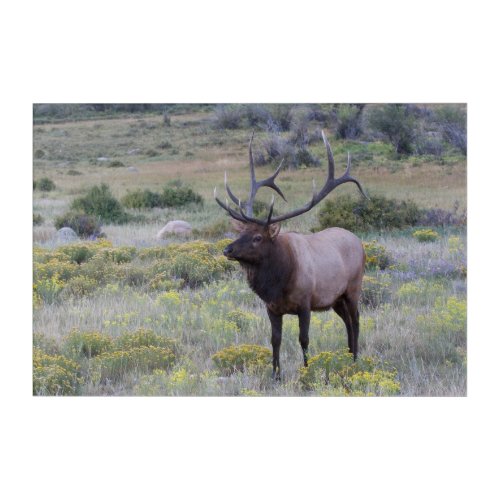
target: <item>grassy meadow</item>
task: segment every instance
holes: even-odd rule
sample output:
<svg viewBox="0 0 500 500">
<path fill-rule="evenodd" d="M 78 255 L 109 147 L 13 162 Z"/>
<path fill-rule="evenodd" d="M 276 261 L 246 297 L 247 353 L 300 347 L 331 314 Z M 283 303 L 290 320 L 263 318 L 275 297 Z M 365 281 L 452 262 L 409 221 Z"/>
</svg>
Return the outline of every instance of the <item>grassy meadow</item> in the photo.
<svg viewBox="0 0 500 500">
<path fill-rule="evenodd" d="M 316 115 L 273 135 L 286 138 L 305 128 L 309 135 L 307 150 L 317 164 L 287 166 L 276 181 L 289 201 L 275 200 L 278 213 L 303 204 L 310 199 L 313 179 L 319 188 L 326 176 L 326 151 L 316 132 L 322 128 L 331 142 L 339 177 L 346 166 L 348 150 L 352 157 L 352 173 L 372 197 L 382 196 L 397 202 L 412 200 L 428 218 L 393 229 L 370 228 L 354 232 L 363 240 L 368 257 L 361 309 L 360 358 L 355 367 L 346 351 L 347 341 L 344 324 L 334 312 L 313 313 L 310 328 L 310 369 L 302 369 L 297 317 L 285 316 L 281 354 L 282 382 L 271 381 L 270 326 L 263 303 L 249 288 L 238 266 L 222 257 L 222 249 L 233 238 L 226 213 L 213 201 L 214 186 L 223 200 L 225 171 L 232 190 L 243 198 L 248 189 L 248 141 L 254 129 L 254 150 L 264 152 L 272 134 L 268 128 L 241 120 L 236 126 L 221 126 L 220 108 L 188 106 L 172 110 L 167 117 L 160 112 L 137 112 L 54 120 L 35 120 L 33 132 L 33 174 L 38 187 L 33 190 L 33 261 L 33 378 L 35 395 L 198 396 L 466 396 L 467 351 L 466 346 L 466 155 L 448 143 L 439 149 L 419 145 L 411 155 L 398 153 L 396 145 L 365 125 L 357 138 L 339 135 L 341 112 L 324 105 Z M 125 208 L 128 219 L 120 223 L 100 220 L 103 237 L 66 242 L 57 239 L 56 221 L 72 209 L 73 202 L 104 182 L 118 201 L 138 190 L 161 191 L 165 185 L 187 186 L 202 197 L 202 203 L 150 208 Z M 282 231 L 310 232 L 318 227 L 323 202 L 308 213 L 284 223 Z M 170 220 L 184 220 L 192 224 L 193 234 L 157 240 L 157 232 Z M 436 104 L 415 111 L 415 130 L 440 109 Z M 357 187 L 346 183 L 335 190 L 327 199 L 348 195 L 357 200 Z M 279 160 L 267 161 L 256 169 L 258 179 L 271 175 Z M 268 204 L 271 193 L 263 188 L 256 198 Z M 43 191 L 38 184 L 46 177 L 55 187 Z M 437 128 L 422 131 L 436 141 Z"/>
</svg>

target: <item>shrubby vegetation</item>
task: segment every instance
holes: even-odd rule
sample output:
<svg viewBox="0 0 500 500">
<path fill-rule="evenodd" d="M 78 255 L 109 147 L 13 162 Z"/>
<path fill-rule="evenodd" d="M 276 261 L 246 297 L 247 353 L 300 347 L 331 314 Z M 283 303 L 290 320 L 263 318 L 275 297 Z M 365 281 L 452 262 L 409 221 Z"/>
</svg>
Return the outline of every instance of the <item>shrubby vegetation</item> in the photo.
<svg viewBox="0 0 500 500">
<path fill-rule="evenodd" d="M 43 177 L 33 182 L 33 189 L 40 190 L 38 191 L 48 192 L 52 191 L 56 189 L 56 185 L 55 184 L 50 178 L 46 177 Z"/>
<path fill-rule="evenodd" d="M 74 230 L 79 237 L 85 238 L 89 238 L 93 236 L 97 237 L 101 235 L 101 226 L 97 219 L 94 215 L 90 215 L 83 213 L 72 212 L 70 211 L 61 216 L 55 218 L 54 224 L 57 230 L 63 227 L 68 227 Z"/>
<path fill-rule="evenodd" d="M 319 211 L 319 230 L 331 227 L 341 227 L 354 232 L 364 232 L 372 230 L 387 230 L 412 226 L 418 222 L 422 212 L 413 201 L 401 201 L 387 198 L 383 196 L 371 196 L 369 200 L 361 197 L 353 198 L 349 196 L 341 196 L 325 201 Z"/>
<path fill-rule="evenodd" d="M 92 187 L 88 190 L 87 194 L 74 200 L 71 205 L 72 212 L 81 213 L 97 217 L 103 222 L 121 224 L 128 222 L 130 219 L 130 215 L 126 213 L 118 200 L 113 196 L 109 187 L 107 184 L 102 183 L 99 187 L 98 185 Z"/>
<path fill-rule="evenodd" d="M 342 396 L 388 396 L 397 395 L 400 390 L 400 384 L 396 381 L 397 372 L 383 363 L 370 357 L 362 356 L 354 363 L 352 354 L 345 349 L 340 351 L 330 352 L 323 352 L 309 359 L 308 367 L 301 368 L 300 382 L 304 389 L 308 390 L 317 389 L 321 395 Z"/>
<path fill-rule="evenodd" d="M 58 187 L 50 196 L 34 191 L 34 211 L 46 221 L 34 229 L 34 394 L 69 395 L 307 395 L 464 395 L 466 391 L 466 213 L 455 200 L 462 200 L 466 137 L 465 107 L 458 105 L 405 105 L 405 111 L 415 123 L 409 153 L 399 153 L 388 135 L 370 126 L 369 115 L 378 105 L 235 105 L 238 129 L 216 128 L 209 118 L 211 112 L 179 116 L 195 107 L 144 109 L 133 119 L 67 126 L 37 125 L 34 134 L 35 178 L 49 174 Z M 214 241 L 234 231 L 212 202 L 200 210 L 194 205 L 132 214 L 134 225 L 109 228 L 109 236 L 119 247 L 101 238 L 102 215 L 85 213 L 82 207 L 61 218 L 67 200 L 99 175 L 131 187 L 134 197 L 131 207 L 155 208 L 164 192 L 156 187 L 161 179 L 151 165 L 174 159 L 178 169 L 189 155 L 208 169 L 234 159 L 246 160 L 231 172 L 231 186 L 243 197 L 248 183 L 247 146 L 251 131 L 255 129 L 254 152 L 256 162 L 269 165 L 257 178 L 268 177 L 284 156 L 289 167 L 315 166 L 317 159 L 326 162 L 320 131 L 325 128 L 336 157 L 339 176 L 348 150 L 353 156 L 353 173 L 368 189 L 376 168 L 378 186 L 387 195 L 385 201 L 372 196 L 373 208 L 345 203 L 344 215 L 325 224 L 338 226 L 351 222 L 355 232 L 364 237 L 367 263 L 360 314 L 360 360 L 367 355 L 377 362 L 351 374 L 349 355 L 341 365 L 347 337 L 343 322 L 332 310 L 311 315 L 310 353 L 313 367 L 303 375 L 296 317 L 285 316 L 282 349 L 283 380 L 279 385 L 271 382 L 269 323 L 263 303 L 248 287 L 238 266 L 221 256 L 228 240 Z M 164 216 L 188 220 L 195 227 L 191 237 L 211 240 L 172 244 L 155 242 L 154 236 Z M 310 183 L 296 182 L 312 173 L 282 172 L 279 181 L 292 207 L 310 195 Z M 48 225 L 58 218 L 90 241 L 58 246 Z M 181 175 L 194 191 L 211 197 L 211 188 L 190 159 Z M 313 211 L 282 229 L 304 231 L 317 224 Z M 419 203 L 402 206 L 395 199 L 414 182 L 419 185 L 414 194 Z M 98 186 L 98 208 L 112 213 L 117 203 L 104 201 L 115 193 Z M 87 112 L 102 117 L 137 111 L 116 108 L 79 110 L 79 119 Z M 439 238 L 421 245 L 412 233 L 435 229 Z M 54 114 L 40 114 L 34 118 L 49 121 L 68 119 L 54 107 Z M 267 215 L 268 205 L 258 200 L 254 212 L 259 218 Z M 133 156 L 134 169 L 106 169 L 112 161 L 130 165 Z M 173 199 L 178 198 L 180 183 L 173 183 Z M 119 200 L 120 211 L 126 214 L 125 199 Z M 263 364 L 253 363 L 262 351 Z M 340 365 L 340 374 L 330 367 Z"/>
<path fill-rule="evenodd" d="M 189 186 L 185 186 L 180 183 L 175 183 L 166 184 L 161 193 L 153 192 L 147 189 L 144 190 L 138 189 L 129 193 L 122 198 L 123 205 L 128 208 L 137 208 L 139 209 L 161 207 L 159 208 L 172 207 L 180 207 L 190 203 L 199 204 L 203 204 L 203 198 L 192 190 Z"/>
</svg>

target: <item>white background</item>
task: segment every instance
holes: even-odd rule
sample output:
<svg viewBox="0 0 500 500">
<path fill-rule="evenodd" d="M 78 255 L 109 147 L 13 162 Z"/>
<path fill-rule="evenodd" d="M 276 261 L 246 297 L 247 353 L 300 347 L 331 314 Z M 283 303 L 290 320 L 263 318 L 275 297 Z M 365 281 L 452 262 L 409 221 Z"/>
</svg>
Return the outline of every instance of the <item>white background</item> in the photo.
<svg viewBox="0 0 500 500">
<path fill-rule="evenodd" d="M 498 194 L 498 17 L 490 7 L 494 2 L 384 1 L 305 2 L 237 1 L 130 2 L 98 1 L 46 1 L 3 3 L 0 21 L 2 77 L 1 123 L 2 309 L 0 354 L 2 407 L 0 452 L 2 477 L 0 489 L 3 498 L 73 499 L 184 498 L 337 498 L 430 499 L 493 498 L 498 492 L 498 385 L 499 287 Z M 469 125 L 469 236 L 469 371 L 468 398 L 331 399 L 325 398 L 35 398 L 31 397 L 31 342 L 32 102 L 468 102 Z"/>
</svg>

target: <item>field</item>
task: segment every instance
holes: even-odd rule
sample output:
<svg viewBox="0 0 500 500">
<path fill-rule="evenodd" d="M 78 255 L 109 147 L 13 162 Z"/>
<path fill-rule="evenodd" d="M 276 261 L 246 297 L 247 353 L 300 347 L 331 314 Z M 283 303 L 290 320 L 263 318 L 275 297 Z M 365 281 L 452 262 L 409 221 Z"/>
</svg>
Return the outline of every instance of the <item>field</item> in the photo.
<svg viewBox="0 0 500 500">
<path fill-rule="evenodd" d="M 333 312 L 313 313 L 310 330 L 312 369 L 302 371 L 297 318 L 286 316 L 281 352 L 282 382 L 272 382 L 269 358 L 270 328 L 263 302 L 251 292 L 239 268 L 222 256 L 222 249 L 233 236 L 225 214 L 212 198 L 215 185 L 223 198 L 225 171 L 232 189 L 243 197 L 248 188 L 248 143 L 253 127 L 222 128 L 215 125 L 216 109 L 186 109 L 171 114 L 167 124 L 161 113 L 133 113 L 77 120 L 37 122 L 34 126 L 34 181 L 49 178 L 56 187 L 48 191 L 34 189 L 33 211 L 39 218 L 33 229 L 34 253 L 34 394 L 47 395 L 304 396 L 337 395 L 465 396 L 466 390 L 467 355 L 466 344 L 466 156 L 449 146 L 438 154 L 395 154 L 394 146 L 378 137 L 348 139 L 336 137 L 334 124 L 309 121 L 311 135 L 321 126 L 331 141 L 339 176 L 345 165 L 348 151 L 352 154 L 352 172 L 372 197 L 383 196 L 398 201 L 412 200 L 422 211 L 436 209 L 452 216 L 446 223 L 407 225 L 401 228 L 357 231 L 369 255 L 361 307 L 360 368 L 354 369 L 345 351 L 347 343 L 343 322 Z M 130 218 L 123 223 L 102 223 L 103 238 L 69 243 L 58 241 L 55 221 L 69 210 L 73 201 L 104 182 L 118 200 L 139 189 L 160 192 L 166 184 L 188 186 L 204 200 L 177 207 L 125 208 Z M 322 142 L 310 140 L 309 151 L 321 164 L 286 168 L 278 182 L 290 203 L 276 199 L 276 210 L 285 211 L 309 201 L 313 178 L 319 187 L 325 177 L 326 155 Z M 281 230 L 307 232 L 318 227 L 322 205 L 284 225 Z M 170 220 L 186 220 L 193 226 L 193 235 L 158 240 L 156 234 Z M 269 137 L 269 132 L 255 126 L 255 149 L 262 149 Z M 327 363 L 340 365 L 337 378 L 325 385 L 324 376 Z M 328 197 L 332 199 L 346 194 L 358 198 L 356 187 L 345 184 Z M 276 164 L 272 162 L 257 168 L 258 178 L 270 176 Z M 259 192 L 258 200 L 269 204 L 270 192 Z M 429 238 L 414 232 L 428 229 Z"/>
</svg>

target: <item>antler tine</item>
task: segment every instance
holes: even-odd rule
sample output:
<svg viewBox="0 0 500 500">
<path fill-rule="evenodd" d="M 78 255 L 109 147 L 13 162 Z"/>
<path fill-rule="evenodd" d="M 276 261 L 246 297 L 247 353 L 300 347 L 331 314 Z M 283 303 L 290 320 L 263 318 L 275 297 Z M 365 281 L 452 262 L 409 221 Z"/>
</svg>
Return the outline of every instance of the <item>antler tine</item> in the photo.
<svg viewBox="0 0 500 500">
<path fill-rule="evenodd" d="M 331 149 L 331 147 L 327 139 L 323 130 L 321 132 L 324 143 L 327 150 L 328 164 L 328 180 L 330 179 L 334 179 L 334 175 L 335 165 L 333 153 Z"/>
<path fill-rule="evenodd" d="M 241 222 L 247 222 L 246 220 L 241 217 L 238 213 L 229 207 L 228 203 L 225 204 L 217 197 L 216 192 L 216 187 L 214 187 L 214 197 L 216 202 L 234 218 L 240 221 Z"/>
<path fill-rule="evenodd" d="M 274 195 L 273 194 L 271 201 L 268 218 L 267 219 L 266 226 L 270 224 L 271 222 L 274 205 L 275 199 Z"/>
<path fill-rule="evenodd" d="M 277 176 L 280 172 L 284 163 L 284 159 L 283 158 L 273 175 L 266 179 L 257 182 L 256 185 L 257 187 L 256 191 L 261 187 L 265 186 L 270 188 L 277 192 L 281 196 L 285 202 L 287 201 L 284 195 L 279 187 L 275 184 L 275 180 Z"/>
<path fill-rule="evenodd" d="M 329 143 L 323 131 L 322 132 L 322 137 L 327 151 L 328 163 L 328 172 L 326 181 L 319 193 L 315 193 L 313 188 L 313 195 L 311 201 L 302 207 L 283 215 L 278 216 L 269 220 L 268 223 L 273 223 L 289 219 L 302 214 L 310 210 L 338 186 L 349 181 L 355 183 L 362 194 L 368 199 L 369 199 L 358 180 L 350 176 L 351 158 L 348 152 L 347 168 L 343 175 L 336 180 L 334 176 L 335 166 L 333 154 Z"/>
<path fill-rule="evenodd" d="M 254 184 L 256 179 L 255 174 L 254 164 L 252 150 L 252 145 L 254 136 L 254 132 L 253 130 L 249 145 L 249 158 L 250 162 L 251 180 L 252 184 Z"/>
<path fill-rule="evenodd" d="M 227 182 L 227 172 L 225 172 L 224 179 L 225 187 L 228 194 L 232 201 L 237 205 L 241 203 L 239 199 L 233 194 Z"/>
</svg>

